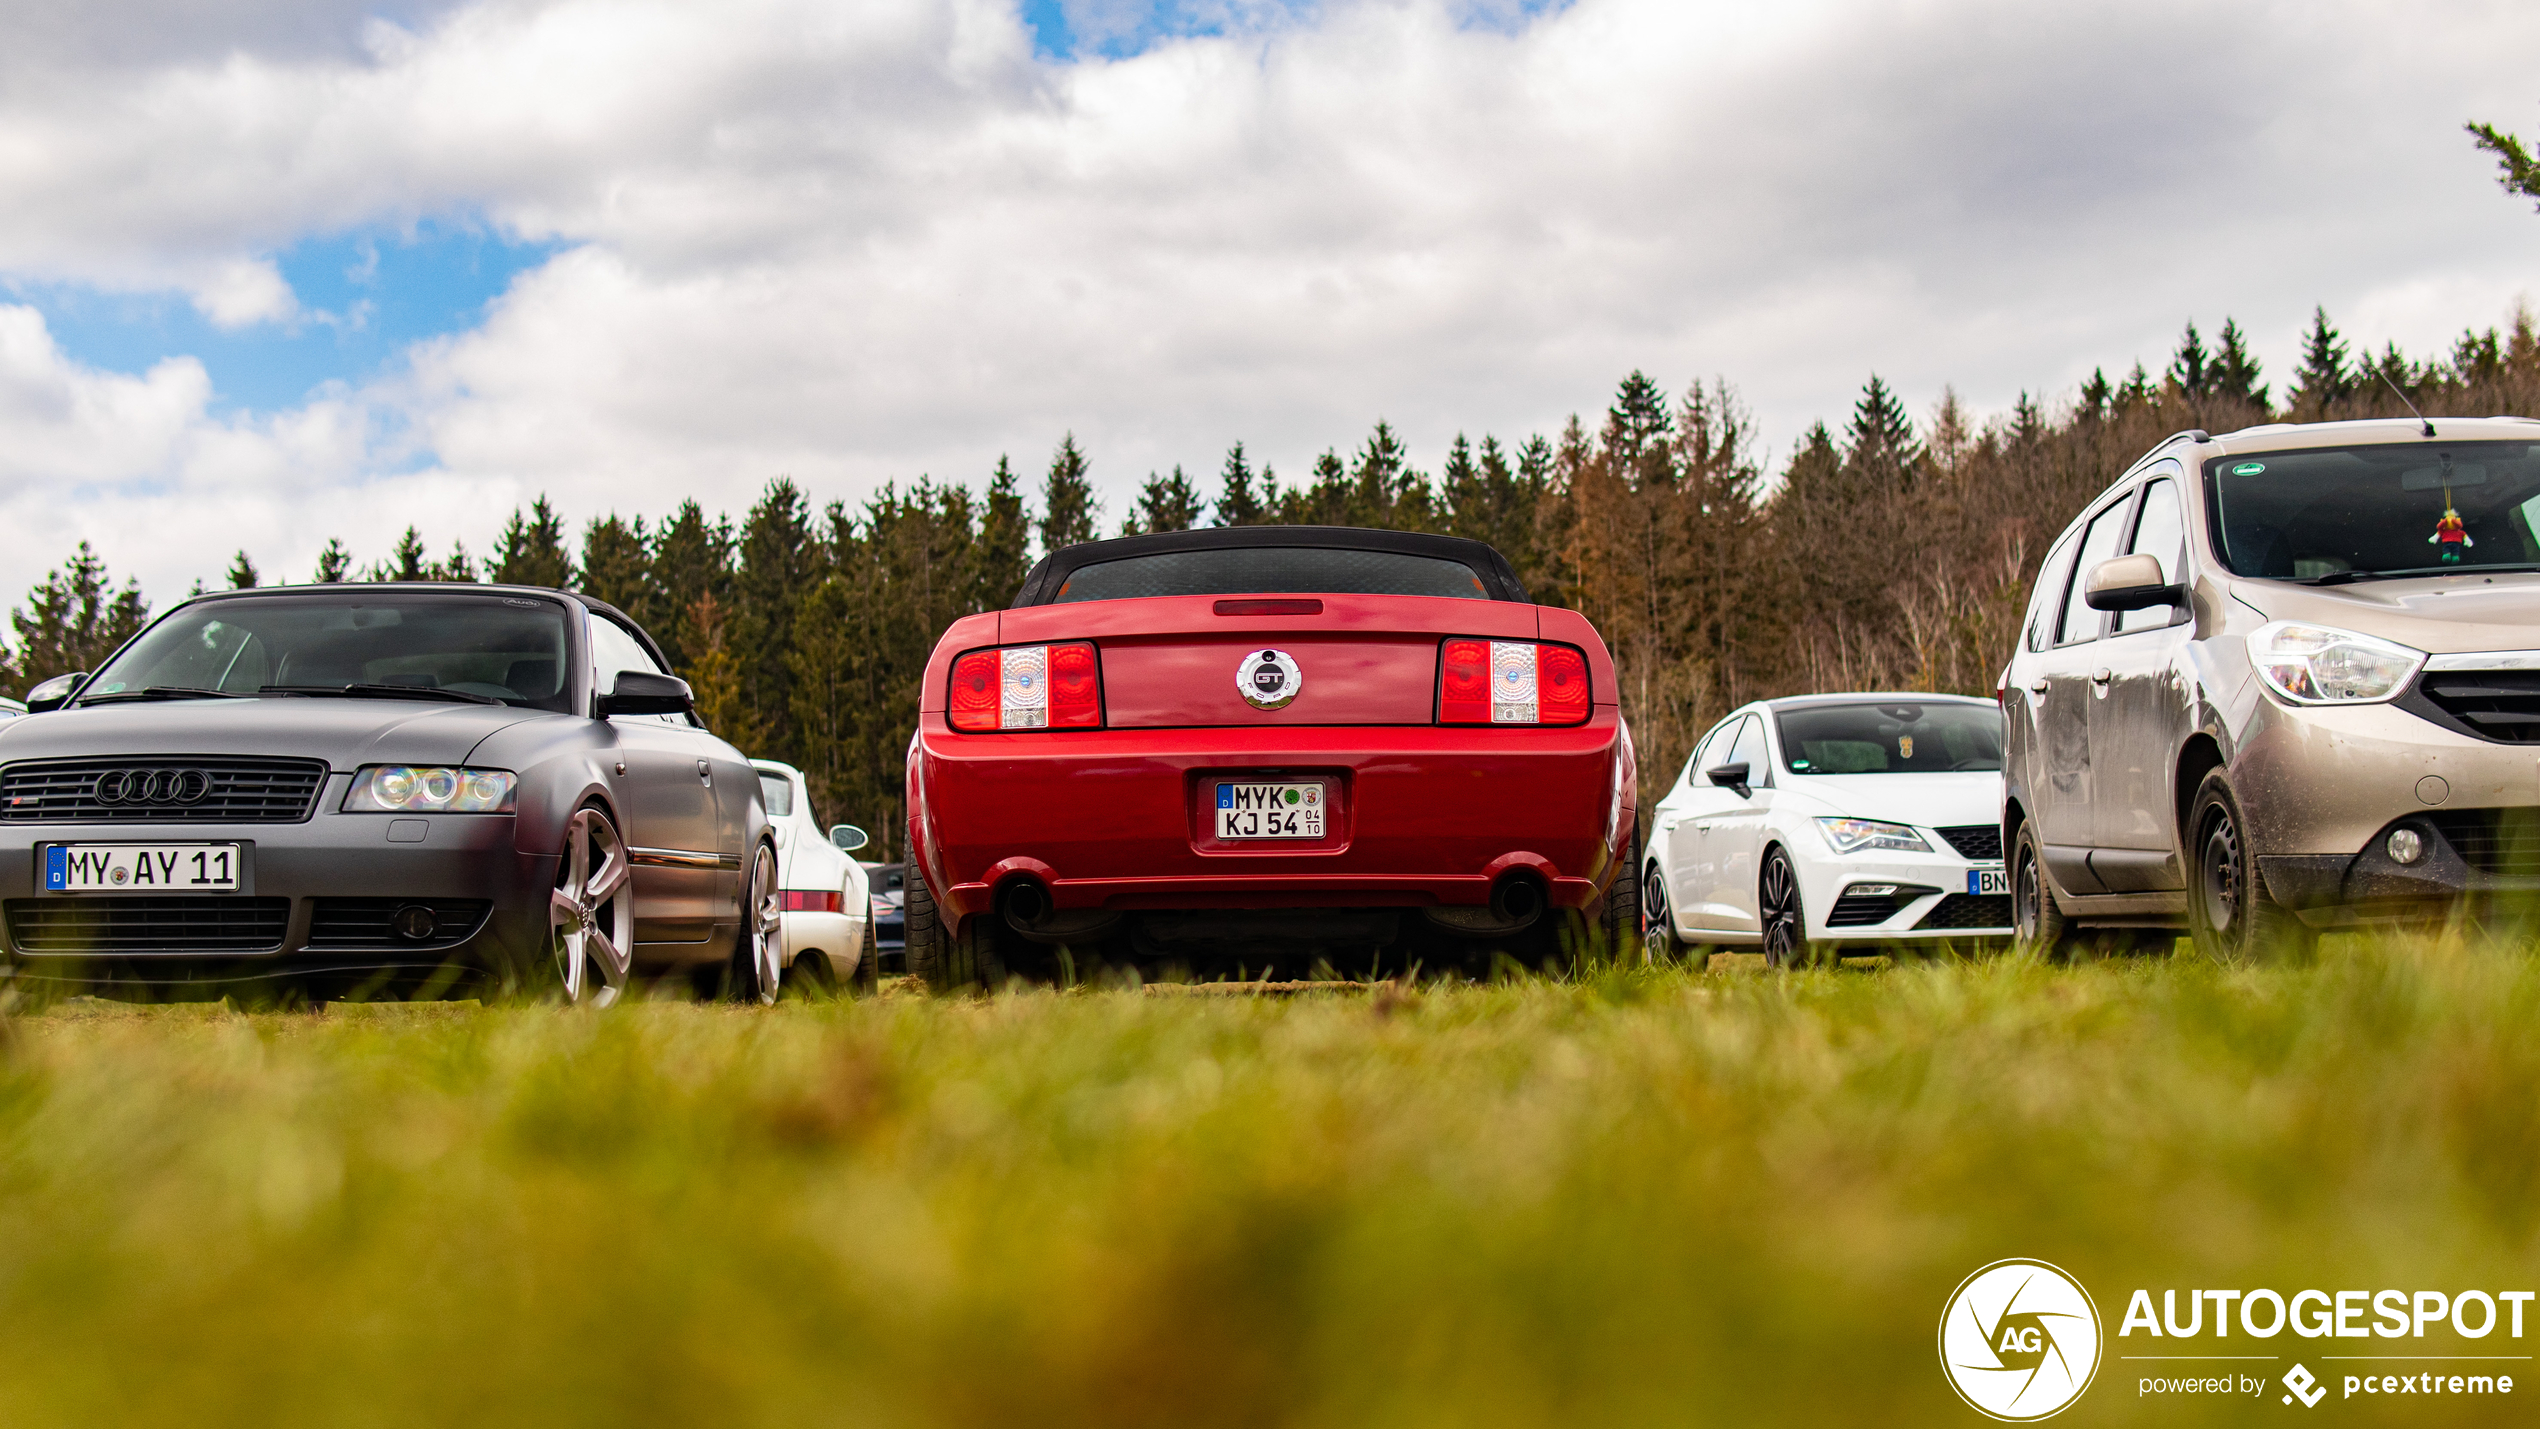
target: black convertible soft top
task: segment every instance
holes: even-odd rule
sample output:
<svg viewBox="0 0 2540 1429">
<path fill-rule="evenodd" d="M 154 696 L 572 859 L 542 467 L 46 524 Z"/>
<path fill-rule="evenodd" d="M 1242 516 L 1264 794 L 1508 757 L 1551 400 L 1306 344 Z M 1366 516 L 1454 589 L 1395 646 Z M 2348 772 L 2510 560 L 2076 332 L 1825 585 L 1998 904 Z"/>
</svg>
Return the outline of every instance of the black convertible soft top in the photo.
<svg viewBox="0 0 2540 1429">
<path fill-rule="evenodd" d="M 1009 608 L 1053 604 L 1073 573 L 1086 567 L 1149 556 L 1206 551 L 1286 548 L 1397 553 L 1459 563 L 1472 571 L 1491 599 L 1523 603 L 1530 599 L 1511 564 L 1488 543 L 1444 535 L 1346 527 L 1263 525 L 1158 533 L 1067 546 L 1043 558 L 1028 574 Z"/>
</svg>

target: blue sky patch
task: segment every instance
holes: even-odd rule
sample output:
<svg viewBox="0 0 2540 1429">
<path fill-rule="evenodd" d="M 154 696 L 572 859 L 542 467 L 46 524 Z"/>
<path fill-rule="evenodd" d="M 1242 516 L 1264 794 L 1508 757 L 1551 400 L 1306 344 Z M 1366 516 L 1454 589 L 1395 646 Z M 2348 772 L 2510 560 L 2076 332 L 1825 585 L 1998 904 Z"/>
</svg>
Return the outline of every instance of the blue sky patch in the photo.
<svg viewBox="0 0 2540 1429">
<path fill-rule="evenodd" d="M 203 361 L 215 389 L 214 411 L 271 410 L 295 405 L 329 379 L 357 385 L 389 367 L 417 340 L 476 329 L 488 305 L 520 273 L 543 263 L 564 245 L 508 242 L 481 228 L 427 223 L 411 231 L 373 230 L 307 239 L 274 257 L 297 299 L 302 316 L 291 324 L 264 323 L 226 332 L 205 319 L 181 291 L 122 295 L 69 284 L 26 285 L 10 296 L 38 307 L 65 353 L 91 367 L 136 374 L 171 356 L 192 355 Z"/>
</svg>

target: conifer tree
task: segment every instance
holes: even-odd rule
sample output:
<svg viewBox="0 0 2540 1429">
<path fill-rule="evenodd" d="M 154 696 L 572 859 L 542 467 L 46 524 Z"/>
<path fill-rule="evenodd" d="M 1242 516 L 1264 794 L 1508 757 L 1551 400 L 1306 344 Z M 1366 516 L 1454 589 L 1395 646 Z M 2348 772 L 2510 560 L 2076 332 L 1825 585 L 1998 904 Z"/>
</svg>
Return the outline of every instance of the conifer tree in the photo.
<svg viewBox="0 0 2540 1429">
<path fill-rule="evenodd" d="M 29 591 L 27 606 L 10 612 L 16 647 L 6 665 L 11 694 L 23 695 L 27 688 L 59 674 L 92 671 L 145 624 L 150 610 L 135 581 L 127 581 L 121 591 L 115 590 L 107 566 L 84 539 L 68 560 Z"/>
<path fill-rule="evenodd" d="M 2090 378 L 2083 383 L 2077 395 L 2077 415 L 2087 422 L 2096 422 L 2108 416 L 2115 390 L 2105 375 L 2104 368 L 2096 368 Z"/>
<path fill-rule="evenodd" d="M 1925 457 L 1903 405 L 1874 373 L 1865 385 L 1847 431 L 1844 455 L 1846 468 L 1859 474 L 1869 491 L 1909 492 L 1916 484 Z"/>
<path fill-rule="evenodd" d="M 2215 375 L 2214 367 L 2203 345 L 2194 323 L 2186 323 L 2183 336 L 2165 376 L 2165 381 L 2190 400 L 2206 396 Z"/>
<path fill-rule="evenodd" d="M 1177 463 L 1169 477 L 1159 477 L 1151 473 L 1144 485 L 1136 509 L 1124 525 L 1122 535 L 1189 530 L 1196 524 L 1201 513 L 1202 502 L 1195 487 Z"/>
<path fill-rule="evenodd" d="M 1671 443 L 1673 423 L 1664 391 L 1641 371 L 1635 370 L 1625 378 L 1609 411 L 1601 440 L 1604 458 L 1615 468 L 1615 474 L 1635 491 L 1674 484 Z"/>
<path fill-rule="evenodd" d="M 1074 441 L 1071 432 L 1065 435 L 1052 461 L 1046 477 L 1040 533 L 1044 552 L 1054 552 L 1062 547 L 1093 541 L 1097 534 L 1098 504 L 1092 492 L 1087 459 Z"/>
<path fill-rule="evenodd" d="M 313 576 L 316 583 L 340 583 L 346 579 L 352 564 L 352 558 L 340 539 L 332 538 L 322 550 Z"/>
<path fill-rule="evenodd" d="M 637 618 L 651 606 L 652 580 L 650 543 L 643 518 L 639 516 L 630 523 L 613 513 L 586 523 L 580 558 L 580 590 Z"/>
<path fill-rule="evenodd" d="M 2303 419 L 2318 420 L 2333 404 L 2344 401 L 2353 393 L 2355 380 L 2347 365 L 2348 347 L 2327 318 L 2323 307 L 2315 308 L 2314 321 L 2304 340 L 2301 362 L 2295 374 L 2295 387 L 2288 399 L 2295 412 Z"/>
<path fill-rule="evenodd" d="M 1019 486 L 1019 479 L 1002 454 L 990 481 L 983 504 L 980 531 L 976 547 L 976 571 L 969 602 L 978 611 L 1005 608 L 1019 590 L 1030 569 L 1031 522 Z"/>
<path fill-rule="evenodd" d="M 758 742 L 742 748 L 799 763 L 801 752 L 793 738 L 790 697 L 793 677 L 785 658 L 795 639 L 797 610 L 804 596 L 826 576 L 824 553 L 812 536 L 809 503 L 789 477 L 772 479 L 744 521 L 725 636 L 736 658 L 749 717 L 738 726 L 752 732 Z"/>
<path fill-rule="evenodd" d="M 655 590 L 653 601 L 636 617 L 665 648 L 675 668 L 684 667 L 704 654 L 704 636 L 696 625 L 698 597 L 714 595 L 717 615 L 730 596 L 732 536 L 728 521 L 708 521 L 698 503 L 690 498 L 656 532 L 652 562 Z"/>
<path fill-rule="evenodd" d="M 430 579 L 443 582 L 474 583 L 478 578 L 474 561 L 466 550 L 463 541 L 453 540 L 450 555 L 434 567 Z"/>
<path fill-rule="evenodd" d="M 2482 334 L 2472 329 L 2465 329 L 2460 339 L 2456 341 L 2450 361 L 2454 380 L 2466 384 L 2494 382 L 2504 376 L 2507 367 L 2497 328 L 2491 327 Z"/>
<path fill-rule="evenodd" d="M 575 584 L 575 572 L 567 545 L 564 521 L 543 493 L 535 500 L 526 517 L 517 507 L 497 540 L 493 576 L 496 583 L 565 589 Z"/>
<path fill-rule="evenodd" d="M 254 589 L 259 583 L 259 572 L 245 551 L 241 549 L 236 554 L 226 575 L 230 589 Z"/>
<path fill-rule="evenodd" d="M 2473 122 L 2465 126 L 2480 149 L 2496 155 L 2500 168 L 2499 183 L 2506 192 L 2540 200 L 2540 157 L 2536 157 L 2517 136 L 2504 132 L 2492 125 Z"/>
<path fill-rule="evenodd" d="M 1408 475 L 1406 453 L 1389 424 L 1381 419 L 1363 447 L 1353 458 L 1339 524 L 1381 528 L 1395 525 L 1395 508 L 1404 491 Z"/>
<path fill-rule="evenodd" d="M 2269 412 L 2267 387 L 2260 383 L 2261 364 L 2248 349 L 2244 335 L 2233 320 L 2227 318 L 2221 331 L 2208 382 L 2215 397 L 2250 405 L 2262 416 Z"/>
<path fill-rule="evenodd" d="M 387 560 L 371 567 L 363 576 L 364 580 L 418 582 L 432 579 L 432 566 L 425 558 L 424 544 L 417 527 L 408 525 Z"/>
<path fill-rule="evenodd" d="M 1242 444 L 1239 440 L 1230 448 L 1221 475 L 1221 493 L 1215 504 L 1216 524 L 1222 527 L 1236 527 L 1260 524 L 1265 518 L 1264 503 L 1254 488 L 1254 478 Z"/>
</svg>

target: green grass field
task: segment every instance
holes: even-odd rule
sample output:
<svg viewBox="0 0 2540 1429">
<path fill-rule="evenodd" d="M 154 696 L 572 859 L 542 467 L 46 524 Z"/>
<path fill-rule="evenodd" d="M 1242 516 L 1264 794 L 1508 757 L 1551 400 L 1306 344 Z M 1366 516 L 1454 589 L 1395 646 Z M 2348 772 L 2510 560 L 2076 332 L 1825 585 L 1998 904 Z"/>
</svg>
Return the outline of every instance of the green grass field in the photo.
<svg viewBox="0 0 2540 1429">
<path fill-rule="evenodd" d="M 1276 998 L 1104 990 L 936 1002 L 909 993 L 764 1011 L 657 1003 L 597 1013 L 452 1005 L 259 1014 L 73 1002 L 10 1017 L 0 1060 L 0 1425 L 821 1423 L 1016 1426 L 1982 1423 L 1943 1382 L 1933 1332 L 1948 1292 L 1977 1265 L 2012 1254 L 2055 1260 L 2091 1287 L 2108 1326 L 2107 1363 L 2065 1422 L 2242 1422 L 2279 1405 L 2140 1400 L 2114 1328 L 2132 1286 L 2533 1287 L 2540 1273 L 2540 968 L 2524 953 L 2450 943 L 2336 941 L 2306 969 L 2220 970 L 2182 958 L 2047 969 L 2004 961 L 1770 976 L 1744 969 Z M 2450 1423 L 2482 1405 L 2330 1400 L 2320 1415 Z M 2521 1395 L 2482 1406 L 2498 1422 L 2528 1422 Z"/>
</svg>

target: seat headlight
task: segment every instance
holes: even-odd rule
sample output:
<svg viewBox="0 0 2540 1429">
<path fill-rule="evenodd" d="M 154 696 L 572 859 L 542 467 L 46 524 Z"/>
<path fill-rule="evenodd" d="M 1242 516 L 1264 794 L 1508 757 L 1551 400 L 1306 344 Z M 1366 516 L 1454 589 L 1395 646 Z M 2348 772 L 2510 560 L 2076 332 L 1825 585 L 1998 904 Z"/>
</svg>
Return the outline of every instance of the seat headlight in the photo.
<svg viewBox="0 0 2540 1429">
<path fill-rule="evenodd" d="M 2304 705 L 2377 702 L 2393 698 L 2403 690 L 2428 658 L 2426 653 L 2387 640 L 2331 627 L 2280 621 L 2265 625 L 2248 637 L 2253 664 L 2270 690 L 2288 702 Z"/>
<path fill-rule="evenodd" d="M 342 806 L 344 813 L 507 813 L 515 811 L 517 776 L 510 771 L 439 766 L 381 765 L 358 770 Z"/>
<path fill-rule="evenodd" d="M 1836 854 L 1848 854 L 1866 849 L 1888 849 L 1918 852 L 1931 852 L 1931 846 L 1913 827 L 1901 824 L 1846 817 L 1818 817 L 1815 821 Z"/>
</svg>

